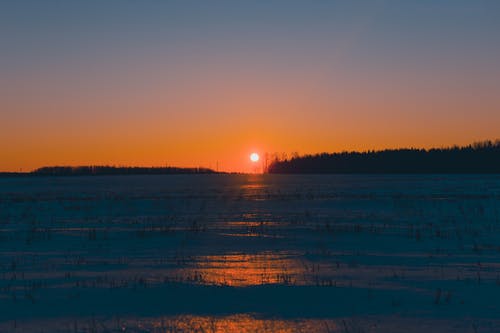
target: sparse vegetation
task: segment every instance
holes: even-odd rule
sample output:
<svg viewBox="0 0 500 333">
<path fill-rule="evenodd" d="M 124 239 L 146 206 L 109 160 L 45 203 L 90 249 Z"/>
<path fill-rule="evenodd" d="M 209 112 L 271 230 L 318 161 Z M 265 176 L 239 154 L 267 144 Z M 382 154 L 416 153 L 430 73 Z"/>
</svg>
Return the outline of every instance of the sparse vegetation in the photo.
<svg viewBox="0 0 500 333">
<path fill-rule="evenodd" d="M 484 322 L 495 324 L 500 288 L 498 269 L 500 216 L 499 179 L 495 176 L 401 176 L 259 176 L 260 187 L 247 187 L 246 175 L 226 175 L 223 184 L 211 177 L 195 177 L 197 182 L 158 176 L 133 176 L 124 181 L 114 177 L 40 177 L 29 181 L 5 179 L 0 187 L 0 301 L 3 311 L 0 315 L 0 331 L 39 332 L 40 326 L 51 332 L 178 332 L 193 330 L 212 332 L 226 319 L 241 324 L 236 317 L 244 313 L 258 332 L 272 332 L 275 327 L 302 327 L 303 331 L 336 332 L 388 332 L 385 317 L 394 313 L 426 313 L 428 322 L 441 328 L 432 316 L 436 310 L 454 314 L 450 320 L 461 324 L 464 313 L 475 319 L 479 331 L 485 331 Z M 477 308 L 486 298 L 490 300 L 489 308 Z M 351 317 L 354 308 L 361 318 Z M 266 319 L 259 319 L 260 312 L 268 314 Z M 279 319 L 300 316 L 292 321 Z M 44 321 L 48 316 L 55 317 L 50 322 Z M 129 317 L 131 312 L 138 313 L 138 317 Z"/>
</svg>

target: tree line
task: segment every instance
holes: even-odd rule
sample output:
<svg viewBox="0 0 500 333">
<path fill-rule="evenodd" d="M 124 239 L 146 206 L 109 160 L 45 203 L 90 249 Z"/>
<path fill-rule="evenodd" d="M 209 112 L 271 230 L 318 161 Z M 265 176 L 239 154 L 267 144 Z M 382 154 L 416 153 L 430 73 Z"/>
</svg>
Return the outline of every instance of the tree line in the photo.
<svg viewBox="0 0 500 333">
<path fill-rule="evenodd" d="M 169 167 L 127 167 L 105 166 L 51 166 L 39 168 L 30 173 L 34 175 L 50 175 L 57 176 L 80 175 L 132 175 L 155 174 L 202 174 L 217 173 L 209 168 L 191 168 Z"/>
<path fill-rule="evenodd" d="M 456 146 L 444 148 L 420 149 L 411 148 L 358 152 L 323 153 L 312 155 L 295 156 L 291 158 L 275 159 L 267 166 L 267 173 L 301 174 L 306 173 L 500 173 L 500 140 L 494 141 L 484 141 L 461 147 Z"/>
</svg>

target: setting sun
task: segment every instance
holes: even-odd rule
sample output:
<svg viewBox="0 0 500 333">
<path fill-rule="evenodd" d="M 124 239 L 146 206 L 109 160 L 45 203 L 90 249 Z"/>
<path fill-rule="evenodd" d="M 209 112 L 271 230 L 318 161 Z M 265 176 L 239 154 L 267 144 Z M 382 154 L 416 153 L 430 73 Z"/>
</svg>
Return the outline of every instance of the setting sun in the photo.
<svg viewBox="0 0 500 333">
<path fill-rule="evenodd" d="M 0 332 L 173 332 L 212 331 L 220 333 L 271 332 L 438 332 L 500 332 L 500 37 L 500 0 L 357 1 L 235 0 L 202 1 L 0 0 Z"/>
</svg>

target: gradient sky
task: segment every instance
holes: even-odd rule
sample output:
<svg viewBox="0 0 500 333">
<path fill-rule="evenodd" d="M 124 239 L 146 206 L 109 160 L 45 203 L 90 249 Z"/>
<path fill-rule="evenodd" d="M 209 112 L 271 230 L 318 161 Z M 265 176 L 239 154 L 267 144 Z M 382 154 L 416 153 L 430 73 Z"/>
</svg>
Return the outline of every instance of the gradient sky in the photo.
<svg viewBox="0 0 500 333">
<path fill-rule="evenodd" d="M 182 1 L 13 0 L 0 2 L 0 171 L 26 171 L 44 165 L 81 165 L 86 164 L 205 166 L 230 171 L 252 171 L 248 156 L 252 152 L 315 153 L 325 151 L 378 149 L 392 147 L 423 147 L 467 144 L 479 140 L 500 138 L 500 1 L 459 0 L 371 1 L 272 1 Z"/>
</svg>

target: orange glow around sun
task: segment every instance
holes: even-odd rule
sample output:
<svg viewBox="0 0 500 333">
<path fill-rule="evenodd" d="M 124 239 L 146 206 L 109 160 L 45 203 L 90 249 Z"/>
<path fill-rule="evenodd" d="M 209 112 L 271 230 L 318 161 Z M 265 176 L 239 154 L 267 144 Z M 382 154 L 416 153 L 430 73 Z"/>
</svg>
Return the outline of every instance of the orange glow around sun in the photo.
<svg viewBox="0 0 500 333">
<path fill-rule="evenodd" d="M 346 19 L 337 19 L 336 1 L 317 4 L 278 6 L 261 16 L 262 7 L 253 3 L 229 5 L 192 15 L 195 6 L 176 4 L 147 5 L 137 2 L 123 9 L 136 7 L 133 24 L 127 24 L 129 16 L 109 15 L 87 8 L 87 1 L 82 1 L 84 10 L 77 11 L 71 6 L 57 6 L 57 17 L 78 19 L 55 20 L 49 15 L 40 17 L 38 10 L 25 9 L 1 22 L 2 55 L 0 62 L 0 171 L 29 171 L 44 166 L 65 165 L 69 166 L 88 165 L 204 167 L 229 172 L 254 173 L 277 157 L 331 152 L 376 150 L 392 148 L 424 148 L 467 145 L 476 141 L 497 139 L 499 135 L 500 103 L 498 88 L 500 46 L 490 42 L 497 37 L 496 23 L 482 2 L 475 11 L 466 6 L 455 12 L 469 15 L 467 22 L 447 15 L 433 15 L 426 9 L 413 11 L 415 15 L 431 15 L 422 19 L 405 20 L 404 24 L 436 20 L 428 23 L 441 27 L 445 18 L 450 28 L 433 31 L 417 25 L 396 31 L 392 27 L 395 12 L 407 17 L 406 5 L 385 11 L 378 6 L 346 6 Z M 155 15 L 162 18 L 171 15 L 179 19 L 151 21 Z M 253 153 L 260 155 L 257 162 L 248 157 Z M 401 40 L 413 42 L 401 47 Z M 115 7 L 103 4 L 112 13 Z"/>
</svg>

